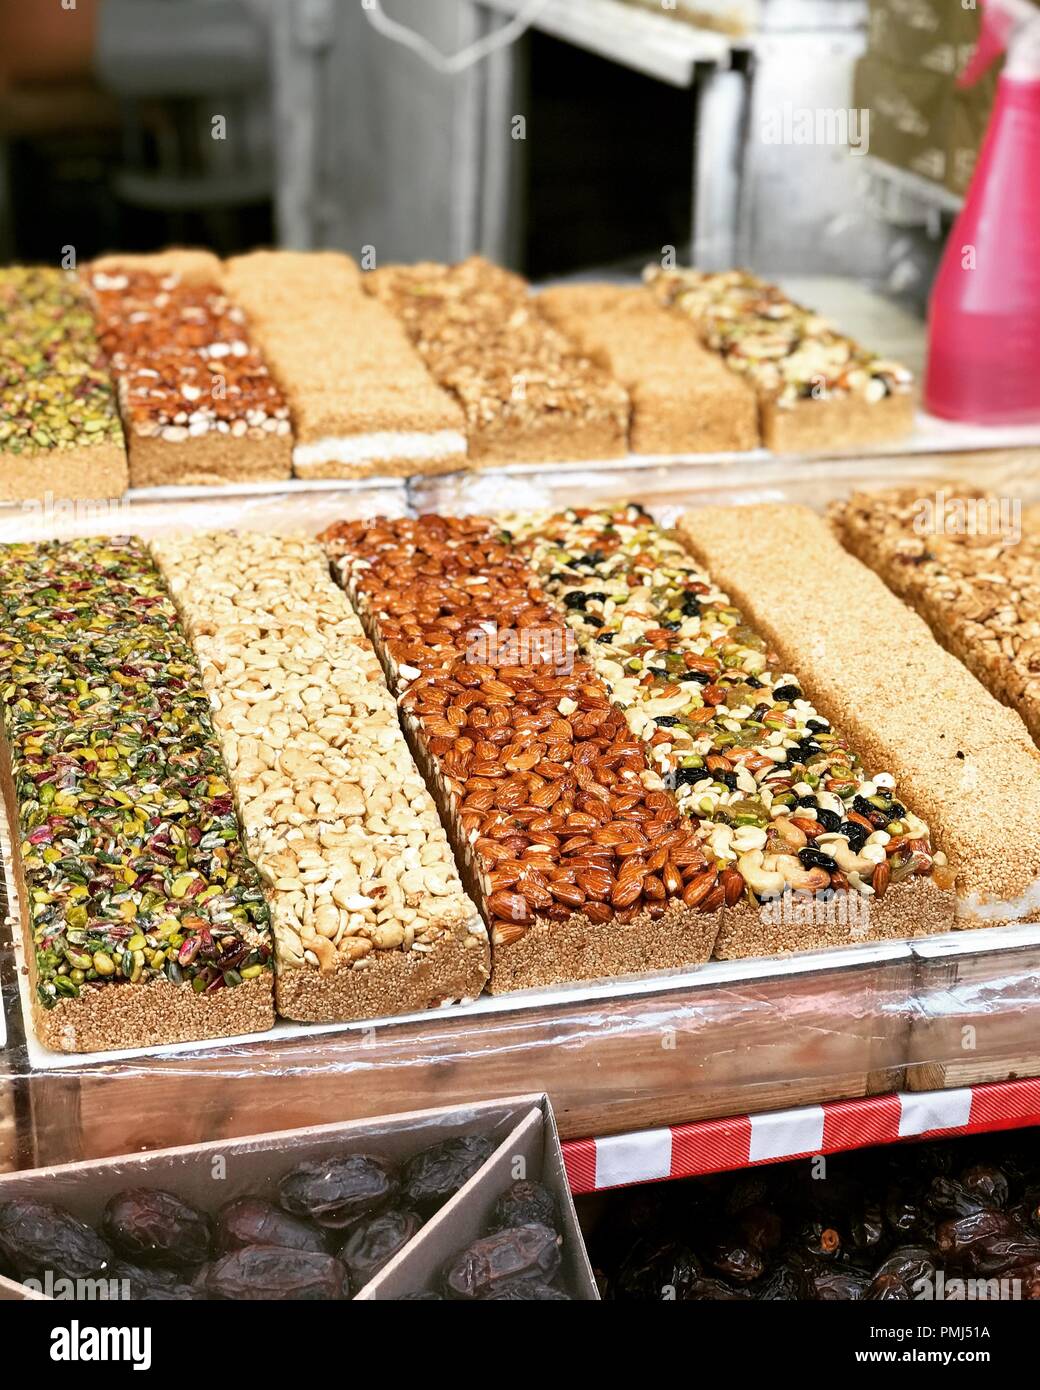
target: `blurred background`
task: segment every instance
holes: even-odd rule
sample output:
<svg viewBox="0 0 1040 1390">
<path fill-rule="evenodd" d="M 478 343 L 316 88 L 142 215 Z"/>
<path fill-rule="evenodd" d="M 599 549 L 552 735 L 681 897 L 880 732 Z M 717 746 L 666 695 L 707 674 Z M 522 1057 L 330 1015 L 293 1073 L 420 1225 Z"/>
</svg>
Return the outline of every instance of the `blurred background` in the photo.
<svg viewBox="0 0 1040 1390">
<path fill-rule="evenodd" d="M 766 275 L 852 278 L 920 310 L 946 233 L 969 179 L 993 93 L 993 79 L 964 94 L 953 81 L 974 43 L 978 14 L 959 0 L 0 0 L 0 259 L 55 261 L 69 245 L 81 259 L 111 248 L 148 250 L 174 241 L 199 242 L 224 253 L 269 242 L 302 248 L 332 246 L 377 259 L 457 259 L 477 249 L 538 279 L 639 264 L 664 246 L 706 268 L 744 264 Z M 870 112 L 869 141 L 856 123 L 862 110 Z"/>
</svg>

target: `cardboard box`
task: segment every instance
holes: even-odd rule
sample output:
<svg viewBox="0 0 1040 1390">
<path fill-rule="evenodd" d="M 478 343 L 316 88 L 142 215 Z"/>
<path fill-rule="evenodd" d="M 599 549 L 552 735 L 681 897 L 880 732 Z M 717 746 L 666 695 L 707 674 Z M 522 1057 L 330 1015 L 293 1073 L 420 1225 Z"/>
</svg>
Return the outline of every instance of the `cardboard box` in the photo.
<svg viewBox="0 0 1040 1390">
<path fill-rule="evenodd" d="M 949 131 L 949 104 L 950 80 L 944 74 L 890 64 L 887 60 L 867 55 L 856 64 L 852 105 L 870 112 L 869 154 L 876 158 L 940 184 L 945 181 Z"/>
<path fill-rule="evenodd" d="M 598 1294 L 573 1207 L 554 1118 L 546 1096 L 538 1093 L 467 1106 L 406 1113 L 363 1122 L 326 1124 L 227 1141 L 217 1141 L 0 1176 L 0 1203 L 19 1197 L 56 1203 L 90 1224 L 98 1223 L 106 1203 L 114 1194 L 137 1185 L 171 1190 L 201 1209 L 213 1214 L 227 1202 L 247 1194 L 274 1197 L 279 1179 L 297 1163 L 347 1153 L 373 1153 L 398 1164 L 434 1143 L 467 1134 L 490 1134 L 499 1144 L 489 1161 L 421 1229 L 404 1250 L 355 1298 L 385 1300 L 432 1285 L 444 1261 L 482 1232 L 494 1202 L 520 1173 L 549 1185 L 561 1209 L 565 1246 L 558 1286 L 576 1300 L 597 1300 Z M 0 1299 L 39 1297 L 42 1291 L 6 1279 L 0 1282 Z"/>
<path fill-rule="evenodd" d="M 868 51 L 891 64 L 954 76 L 962 70 L 976 44 L 979 30 L 979 10 L 964 7 L 959 0 L 871 0 L 868 15 Z"/>
<path fill-rule="evenodd" d="M 950 106 L 946 187 L 962 198 L 966 193 L 971 182 L 988 125 L 996 92 L 997 74 L 992 73 L 971 89 L 952 91 Z"/>
</svg>

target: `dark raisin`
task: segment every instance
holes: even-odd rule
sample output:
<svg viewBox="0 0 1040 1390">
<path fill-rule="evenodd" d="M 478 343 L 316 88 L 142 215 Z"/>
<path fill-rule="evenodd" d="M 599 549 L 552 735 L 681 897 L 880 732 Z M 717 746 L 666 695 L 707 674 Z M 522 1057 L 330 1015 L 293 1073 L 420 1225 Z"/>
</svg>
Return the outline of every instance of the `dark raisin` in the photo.
<svg viewBox="0 0 1040 1390">
<path fill-rule="evenodd" d="M 897 801 L 893 800 L 887 812 L 888 820 L 902 820 L 907 814 L 905 806 Z"/>
<path fill-rule="evenodd" d="M 116 1195 L 109 1201 L 102 1216 L 101 1229 L 115 1248 L 130 1259 L 145 1265 L 158 1264 L 185 1268 L 201 1264 L 210 1255 L 211 1225 L 206 1215 L 173 1193 L 161 1190 L 131 1189 Z"/>
<path fill-rule="evenodd" d="M 746 676 L 745 683 L 750 689 L 761 689 L 765 688 L 765 683 L 753 676 Z"/>
<path fill-rule="evenodd" d="M 584 623 L 588 626 L 598 628 L 603 626 L 603 619 L 597 615 L 585 612 L 583 616 Z"/>
<path fill-rule="evenodd" d="M 341 1229 L 364 1216 L 372 1214 L 389 1204 L 397 1194 L 399 1183 L 396 1171 L 381 1159 L 367 1155 L 349 1155 L 304 1163 L 293 1169 L 282 1178 L 279 1185 L 279 1202 L 292 1215 L 309 1218 L 324 1228 Z"/>
<path fill-rule="evenodd" d="M 850 848 L 857 853 L 866 841 L 869 833 L 864 827 L 855 822 L 846 821 L 841 824 L 840 833 L 847 837 Z"/>
<path fill-rule="evenodd" d="M 862 796 L 856 795 L 853 799 L 853 809 L 864 817 L 876 828 L 883 828 L 893 817 L 885 812 L 880 811 Z"/>
<path fill-rule="evenodd" d="M 597 591 L 587 592 L 585 596 L 587 602 L 596 601 L 603 603 L 607 601 L 607 595 L 605 592 Z"/>
<path fill-rule="evenodd" d="M 671 621 L 663 621 L 658 625 L 663 629 L 669 631 L 675 631 L 681 628 L 681 622 L 677 620 Z"/>
<path fill-rule="evenodd" d="M 828 833 L 836 833 L 840 831 L 842 824 L 841 816 L 837 813 L 828 809 L 817 806 L 816 818 Z"/>
<path fill-rule="evenodd" d="M 518 1227 L 505 1229 L 477 1240 L 450 1260 L 444 1270 L 445 1288 L 450 1297 L 461 1299 L 480 1299 L 503 1284 L 517 1278 L 534 1278 L 549 1282 L 555 1277 L 560 1265 L 560 1237 L 550 1228 L 540 1224 L 528 1224 Z"/>
<path fill-rule="evenodd" d="M 737 783 L 737 775 L 735 771 L 713 771 L 707 774 L 713 781 L 724 784 L 729 790 L 734 791 L 738 790 Z"/>
<path fill-rule="evenodd" d="M 431 1215 L 468 1181 L 488 1159 L 496 1147 L 494 1141 L 487 1136 L 473 1135 L 443 1141 L 417 1154 L 406 1163 L 402 1171 L 403 1195 L 409 1204 L 425 1216 Z"/>
<path fill-rule="evenodd" d="M 331 1255 L 267 1246 L 248 1246 L 221 1257 L 201 1271 L 195 1282 L 210 1298 L 228 1300 L 330 1301 L 348 1297 L 347 1273 L 343 1265 Z"/>
<path fill-rule="evenodd" d="M 558 1206 L 555 1197 L 547 1187 L 535 1181 L 517 1181 L 499 1197 L 493 1210 L 490 1226 L 491 1231 L 533 1223 L 545 1225 L 559 1232 L 561 1225 Z"/>
<path fill-rule="evenodd" d="M 676 785 L 678 786 L 694 784 L 703 779 L 712 776 L 702 767 L 698 768 L 681 768 L 677 770 L 675 777 Z"/>
<path fill-rule="evenodd" d="M 608 644 L 612 643 L 616 634 L 614 633 L 599 634 L 595 639 L 598 642 L 604 644 Z"/>
<path fill-rule="evenodd" d="M 582 591 L 571 591 L 564 595 L 563 601 L 565 606 L 570 609 L 584 609 L 586 602 L 586 594 Z"/>
<path fill-rule="evenodd" d="M 109 1245 L 90 1227 L 63 1208 L 21 1198 L 0 1205 L 0 1257 L 20 1278 L 43 1277 L 47 1270 L 67 1279 L 89 1278 L 106 1271 L 113 1258 Z"/>
<path fill-rule="evenodd" d="M 216 1226 L 215 1247 L 222 1254 L 250 1245 L 266 1245 L 328 1254 L 327 1240 L 321 1231 L 262 1198 L 245 1197 L 227 1204 L 218 1214 Z"/>
<path fill-rule="evenodd" d="M 358 1222 L 353 1228 L 339 1253 L 339 1258 L 349 1272 L 352 1290 L 356 1292 L 373 1278 L 419 1231 L 423 1223 L 418 1214 L 407 1209 L 395 1208 Z"/>
<path fill-rule="evenodd" d="M 678 680 L 681 682 L 695 682 L 704 685 L 712 683 L 712 677 L 705 673 L 697 671 L 688 671 L 679 675 Z"/>
<path fill-rule="evenodd" d="M 683 600 L 681 607 L 681 611 L 683 615 L 688 617 L 699 616 L 701 611 L 701 604 L 699 599 L 694 595 L 686 595 Z"/>
<path fill-rule="evenodd" d="M 772 694 L 775 701 L 785 702 L 789 703 L 801 698 L 801 690 L 797 685 L 793 684 L 779 686 L 774 688 Z"/>
<path fill-rule="evenodd" d="M 830 725 L 828 721 L 818 718 L 811 718 L 806 721 L 806 727 L 816 732 L 826 732 L 830 730 Z"/>
<path fill-rule="evenodd" d="M 666 715 L 656 717 L 655 722 L 659 727 L 673 727 L 679 724 L 679 720 L 676 716 Z"/>
<path fill-rule="evenodd" d="M 815 812 L 818 810 L 817 803 L 813 797 L 806 797 L 798 800 L 795 805 L 795 810 Z"/>
<path fill-rule="evenodd" d="M 829 855 L 819 850 L 809 847 L 798 850 L 798 856 L 803 866 L 808 869 L 816 867 L 822 868 L 833 873 L 837 868 L 836 861 Z"/>
</svg>

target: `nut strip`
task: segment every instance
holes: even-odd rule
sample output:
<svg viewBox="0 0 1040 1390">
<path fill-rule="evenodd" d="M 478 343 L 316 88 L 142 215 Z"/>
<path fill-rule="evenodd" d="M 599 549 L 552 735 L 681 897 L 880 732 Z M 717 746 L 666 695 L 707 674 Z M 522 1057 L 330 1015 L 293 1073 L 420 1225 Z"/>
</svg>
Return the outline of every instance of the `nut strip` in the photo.
<svg viewBox="0 0 1040 1390">
<path fill-rule="evenodd" d="M 523 558 L 487 519 L 426 516 L 416 520 L 341 523 L 323 535 L 383 662 L 421 765 L 434 786 L 467 881 L 493 931 L 492 991 L 707 960 L 716 937 L 723 890 L 693 828 L 681 824 L 676 800 L 646 763 L 645 753 L 588 663 L 574 660 L 562 614 L 544 595 Z"/>
<path fill-rule="evenodd" d="M 40 1006 L 59 1013 L 115 986 L 167 983 L 210 999 L 253 980 L 267 992 L 266 1011 L 242 1017 L 233 1031 L 271 1024 L 269 915 L 258 876 L 244 849 L 199 672 L 161 577 L 137 540 L 97 538 L 0 547 L 0 683 L 11 778 L 4 777 L 10 813 L 19 826 L 28 924 L 35 952 L 34 981 Z M 160 1014 L 169 993 L 149 994 Z M 144 1030 L 144 1041 L 163 1032 L 152 1022 Z M 114 1042 L 131 1041 L 113 1020 Z M 208 1036 L 201 1022 L 185 1036 Z M 71 1019 L 88 1016 L 72 1008 Z"/>
<path fill-rule="evenodd" d="M 953 485 L 929 497 L 921 487 L 854 494 L 848 502 L 834 505 L 830 516 L 843 545 L 872 569 L 931 626 L 937 638 L 981 680 L 995 696 L 1019 712 L 1036 742 L 1040 743 L 1040 528 L 1037 517 L 1022 516 L 1016 499 Z"/>
<path fill-rule="evenodd" d="M 11 267 L 0 270 L 0 461 L 11 465 L 46 460 L 47 471 L 36 474 L 32 490 L 38 496 L 48 489 L 56 496 L 81 494 L 88 485 L 92 496 L 117 495 L 127 484 L 125 452 L 114 387 L 96 335 L 92 312 L 76 276 L 45 267 Z M 0 481 L 3 496 L 25 495 L 25 467 L 9 488 Z M 82 477 L 68 471 L 77 463 L 85 469 Z M 76 454 L 78 450 L 88 450 L 86 459 Z"/>
<path fill-rule="evenodd" d="M 524 280 L 475 256 L 455 266 L 426 263 L 410 266 L 390 266 L 366 274 L 362 283 L 400 318 L 435 380 L 457 396 L 465 414 L 471 461 L 483 467 L 499 462 L 623 456 L 626 451 L 629 403 L 625 390 L 557 331 L 541 313 Z"/>
<path fill-rule="evenodd" d="M 291 467 L 290 411 L 286 401 L 249 338 L 244 314 L 224 296 L 218 287 L 144 269 L 93 269 L 89 281 L 97 313 L 99 335 L 118 379 L 120 403 L 130 442 L 132 481 L 135 485 L 182 481 L 181 472 L 201 476 L 243 475 L 288 477 Z M 162 445 L 193 445 L 188 454 L 164 452 Z"/>
<path fill-rule="evenodd" d="M 651 760 L 675 790 L 682 810 L 703 822 L 732 907 L 744 894 L 751 903 L 792 890 L 813 894 L 849 889 L 871 898 L 915 876 L 933 875 L 942 884 L 952 883 L 943 853 L 932 852 L 927 826 L 896 798 L 895 779 L 885 771 L 869 775 L 844 737 L 816 711 L 795 674 L 777 671 L 778 657 L 686 551 L 674 533 L 656 525 L 638 505 L 599 510 L 573 509 L 547 517 L 511 517 L 503 520 L 548 591 L 564 606 L 579 646 L 620 705 L 632 731 L 648 743 Z"/>
<path fill-rule="evenodd" d="M 332 1021 L 392 1013 L 477 994 L 488 976 L 488 933 L 462 888 L 437 811 L 409 752 L 378 662 L 343 592 L 331 581 L 326 556 L 313 541 L 256 535 L 213 534 L 152 543 L 190 633 L 204 673 L 249 845 L 269 891 L 278 957 L 277 1007 L 289 1017 Z"/>
</svg>

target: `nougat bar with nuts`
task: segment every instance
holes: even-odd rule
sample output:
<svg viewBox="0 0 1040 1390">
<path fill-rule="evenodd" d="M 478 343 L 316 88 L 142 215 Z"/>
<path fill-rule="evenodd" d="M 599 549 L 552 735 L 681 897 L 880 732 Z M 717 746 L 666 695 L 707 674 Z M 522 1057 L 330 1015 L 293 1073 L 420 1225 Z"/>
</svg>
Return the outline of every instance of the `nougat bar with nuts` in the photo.
<svg viewBox="0 0 1040 1390">
<path fill-rule="evenodd" d="M 314 541 L 258 535 L 215 534 L 155 541 L 152 546 L 190 632 L 212 703 L 249 849 L 263 877 L 271 907 L 277 955 L 276 1001 L 281 1015 L 303 1021 L 336 1022 L 408 1012 L 479 994 L 488 975 L 489 951 L 486 929 L 462 885 L 432 799 L 408 749 L 378 661 L 342 590 L 332 582 L 324 553 Z"/>
<path fill-rule="evenodd" d="M 134 487 L 207 484 L 284 479 L 291 475 L 292 440 L 288 405 L 251 338 L 244 313 L 228 299 L 217 282 L 207 282 L 191 260 L 193 273 L 185 278 L 175 269 L 189 252 L 179 257 L 138 258 L 126 267 L 113 257 L 88 269 L 87 278 L 97 317 L 99 336 L 116 376 L 129 453 L 130 481 Z"/>
<path fill-rule="evenodd" d="M 878 577 L 843 549 L 824 519 L 805 507 L 776 504 L 727 508 L 707 507 L 686 513 L 678 525 L 684 541 L 787 662 L 799 662 L 818 709 L 843 727 L 868 764 L 889 768 L 907 800 L 928 823 L 936 843 L 956 874 L 957 926 L 975 926 L 1040 919 L 1040 755 L 1019 716 L 995 700 L 966 668 L 937 642 L 922 619 L 886 588 Z"/>
<path fill-rule="evenodd" d="M 688 965 L 708 960 L 715 941 L 724 891 L 693 827 L 682 823 L 676 800 L 648 765 L 642 748 L 588 662 L 575 658 L 561 613 L 542 591 L 521 555 L 488 519 L 427 516 L 414 520 L 341 523 L 322 536 L 384 664 L 416 756 L 435 793 L 466 883 L 492 930 L 492 992 Z"/>
<path fill-rule="evenodd" d="M 223 270 L 223 285 L 230 296 L 249 316 L 251 333 L 291 406 L 294 430 L 293 469 L 302 478 L 433 475 L 465 468 L 467 448 L 462 408 L 432 377 L 395 315 L 363 290 L 361 273 L 350 257 L 334 252 L 264 251 L 230 259 Z"/>
<path fill-rule="evenodd" d="M 685 323 L 658 303 L 647 289 L 585 283 L 542 290 L 536 300 L 541 311 L 593 359 L 601 363 L 627 390 L 631 399 L 630 447 L 635 454 L 663 454 L 745 451 L 759 446 L 757 397 L 747 381 L 727 369 L 715 354 L 701 344 Z"/>
<path fill-rule="evenodd" d="M 791 300 L 777 287 L 743 270 L 709 272 L 648 266 L 643 275 L 658 300 L 690 321 L 704 345 L 720 354 L 726 365 L 744 377 L 758 394 L 763 442 L 776 453 L 792 453 L 842 450 L 899 439 L 912 430 L 914 407 L 911 373 L 899 363 L 885 360 L 836 330 L 820 315 Z"/>
<path fill-rule="evenodd" d="M 953 925 L 952 874 L 941 851 L 933 851 L 927 826 L 900 798 L 891 772 L 868 771 L 852 743 L 813 705 L 812 683 L 785 669 L 776 651 L 689 553 L 675 533 L 657 525 L 637 504 L 502 519 L 548 591 L 565 609 L 579 648 L 595 668 L 666 783 L 674 788 L 682 811 L 702 826 L 728 896 L 715 954 L 730 958 L 846 944 L 865 939 L 910 937 Z"/>
<path fill-rule="evenodd" d="M 258 873 L 245 850 L 200 673 L 163 581 L 141 543 L 131 539 L 95 539 L 0 546 L 0 676 L 4 729 L 0 758 L 6 814 L 16 840 L 12 864 L 39 1039 L 49 1048 L 73 1052 L 156 1045 L 263 1030 L 273 1024 L 270 920 Z"/>
<path fill-rule="evenodd" d="M 363 286 L 400 318 L 435 380 L 457 398 L 464 412 L 470 463 L 477 468 L 513 463 L 618 457 L 626 453 L 630 403 L 623 388 L 548 322 L 523 279 L 476 256 L 454 266 L 431 263 L 388 266 L 364 275 Z"/>
<path fill-rule="evenodd" d="M 0 268 L 0 500 L 52 502 L 67 498 L 109 498 L 121 496 L 128 484 L 127 456 L 113 382 L 97 337 L 91 307 L 75 275 L 52 268 L 33 266 Z"/>
<path fill-rule="evenodd" d="M 929 624 L 938 641 L 962 661 L 994 695 L 1019 713 L 1036 742 L 1040 742 L 1040 528 L 1013 498 L 954 484 L 928 496 L 920 486 L 857 494 L 830 509 L 830 521 L 844 546 L 872 569 Z"/>
</svg>

